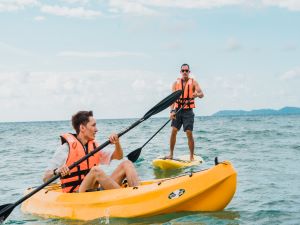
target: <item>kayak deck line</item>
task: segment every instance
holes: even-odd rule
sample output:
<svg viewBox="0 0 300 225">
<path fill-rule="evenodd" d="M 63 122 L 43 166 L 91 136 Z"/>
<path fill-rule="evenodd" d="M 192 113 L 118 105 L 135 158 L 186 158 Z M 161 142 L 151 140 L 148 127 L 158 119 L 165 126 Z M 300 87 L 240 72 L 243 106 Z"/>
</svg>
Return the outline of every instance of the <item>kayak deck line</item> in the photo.
<svg viewBox="0 0 300 225">
<path fill-rule="evenodd" d="M 184 173 L 179 175 L 166 178 L 155 179 L 156 184 L 157 183 L 160 183 L 165 181 L 185 176 L 188 175 L 192 177 L 193 173 L 201 172 L 209 169 L 200 169 L 202 170 L 197 170 L 193 171 L 185 172 Z M 60 183 L 52 183 L 43 189 L 52 190 L 61 190 Z M 149 183 L 149 182 L 153 183 L 153 180 L 149 180 L 149 181 L 141 181 L 141 185 L 144 185 Z M 27 191 L 29 191 L 36 188 L 38 186 L 35 186 L 27 188 Z M 123 183 L 121 188 L 127 188 L 127 181 L 124 183 Z M 100 189 L 100 190 L 89 191 L 89 192 L 104 191 L 105 191 L 104 189 Z M 225 164 L 224 162 L 220 162 L 220 163 L 224 163 Z M 71 193 L 74 194 L 76 193 Z"/>
</svg>

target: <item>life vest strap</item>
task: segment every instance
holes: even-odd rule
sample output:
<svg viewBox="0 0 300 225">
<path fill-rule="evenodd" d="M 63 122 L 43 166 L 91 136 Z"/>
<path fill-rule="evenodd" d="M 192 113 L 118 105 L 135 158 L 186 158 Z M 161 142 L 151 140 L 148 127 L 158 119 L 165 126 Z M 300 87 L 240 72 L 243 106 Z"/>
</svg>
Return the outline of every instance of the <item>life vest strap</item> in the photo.
<svg viewBox="0 0 300 225">
<path fill-rule="evenodd" d="M 180 107 L 181 109 L 184 104 L 184 109 L 190 109 L 195 108 L 195 103 L 193 95 L 193 81 L 195 81 L 191 78 L 190 77 L 184 86 L 183 82 L 184 83 L 183 79 L 179 78 L 177 79 L 176 90 L 182 90 L 183 92 L 180 97 L 175 103 L 175 108 L 179 109 Z"/>
<path fill-rule="evenodd" d="M 81 184 L 82 180 L 75 180 L 77 181 L 73 181 L 66 183 L 61 184 L 61 187 L 63 188 L 72 187 L 76 187 L 74 189 Z"/>
<path fill-rule="evenodd" d="M 91 169 L 88 169 L 84 170 L 79 170 L 75 172 L 73 172 L 70 174 L 63 177 L 61 178 L 64 179 L 70 178 L 83 175 L 85 176 L 90 170 Z"/>
<path fill-rule="evenodd" d="M 178 108 L 180 108 L 185 104 L 188 108 L 192 108 L 189 106 L 194 105 L 194 98 L 181 98 L 177 100 L 176 103 L 178 104 Z"/>
<path fill-rule="evenodd" d="M 78 165 L 70 171 L 70 174 L 60 178 L 63 192 L 73 192 L 77 190 L 84 178 L 89 172 L 92 167 L 100 163 L 100 157 L 99 152 L 97 152 L 83 162 L 79 165 Z M 99 145 L 93 141 L 89 141 L 84 147 L 77 137 L 77 136 L 69 133 L 62 134 L 62 143 L 68 142 L 69 148 L 69 152 L 67 160 L 65 165 L 69 166 L 83 157 L 93 150 Z"/>
</svg>

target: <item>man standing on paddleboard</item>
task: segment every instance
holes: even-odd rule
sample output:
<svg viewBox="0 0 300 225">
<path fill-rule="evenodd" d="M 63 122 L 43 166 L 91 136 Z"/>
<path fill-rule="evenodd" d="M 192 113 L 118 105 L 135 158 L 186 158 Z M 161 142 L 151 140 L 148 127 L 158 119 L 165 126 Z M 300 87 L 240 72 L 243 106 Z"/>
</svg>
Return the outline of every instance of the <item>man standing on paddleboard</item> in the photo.
<svg viewBox="0 0 300 225">
<path fill-rule="evenodd" d="M 77 134 L 66 133 L 61 136 L 62 145 L 57 149 L 53 157 L 49 162 L 49 164 L 43 179 L 45 182 L 53 176 L 60 173 L 62 191 L 68 193 L 77 192 L 84 192 L 90 189 L 96 189 L 100 187 L 102 189 L 111 189 L 120 188 L 123 180 L 126 178 L 129 186 L 139 186 L 139 179 L 133 163 L 128 160 L 123 160 L 118 167 L 114 170 L 110 176 L 105 173 L 101 167 L 101 165 L 107 165 L 114 159 L 119 160 L 123 158 L 123 151 L 117 134 L 111 134 L 109 138 L 111 144 L 115 144 L 115 148 L 114 152 L 101 150 L 91 156 L 70 171 L 69 168 L 73 163 L 79 160 L 99 146 L 95 140 L 95 136 L 98 130 L 96 126 L 96 120 L 94 119 L 92 111 L 80 111 L 72 116 L 72 124 Z"/>
<path fill-rule="evenodd" d="M 194 140 L 192 130 L 193 132 L 194 119 L 194 115 L 193 108 L 195 108 L 195 98 L 199 97 L 203 99 L 204 95 L 197 81 L 189 76 L 190 74 L 190 68 L 188 64 L 183 64 L 180 71 L 181 77 L 174 82 L 172 86 L 172 91 L 174 92 L 178 90 L 183 90 L 181 97 L 171 106 L 170 117 L 172 120 L 172 125 L 171 123 L 172 130 L 170 138 L 170 155 L 165 158 L 173 159 L 174 148 L 176 143 L 176 138 L 178 130 L 179 130 L 183 124 L 184 133 L 185 131 L 188 139 L 188 144 L 190 152 L 190 160 L 193 161 L 194 159 Z M 183 107 L 176 115 L 174 114 Z"/>
</svg>

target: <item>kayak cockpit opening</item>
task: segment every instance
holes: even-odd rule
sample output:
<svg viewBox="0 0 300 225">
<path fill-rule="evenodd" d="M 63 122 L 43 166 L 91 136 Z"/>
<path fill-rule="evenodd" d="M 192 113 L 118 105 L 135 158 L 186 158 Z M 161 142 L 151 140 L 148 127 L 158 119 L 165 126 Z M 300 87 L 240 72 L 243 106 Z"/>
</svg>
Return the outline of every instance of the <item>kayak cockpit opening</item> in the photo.
<svg viewBox="0 0 300 225">
<path fill-rule="evenodd" d="M 91 192 L 102 191 L 106 190 L 102 187 L 97 187 L 99 188 L 89 189 L 85 191 L 87 192 Z M 125 179 L 122 181 L 121 188 L 127 188 L 128 187 L 128 183 L 127 179 Z"/>
<path fill-rule="evenodd" d="M 89 189 L 85 191 L 87 192 L 92 192 L 101 191 L 105 190 L 101 187 L 97 187 L 99 188 Z"/>
</svg>

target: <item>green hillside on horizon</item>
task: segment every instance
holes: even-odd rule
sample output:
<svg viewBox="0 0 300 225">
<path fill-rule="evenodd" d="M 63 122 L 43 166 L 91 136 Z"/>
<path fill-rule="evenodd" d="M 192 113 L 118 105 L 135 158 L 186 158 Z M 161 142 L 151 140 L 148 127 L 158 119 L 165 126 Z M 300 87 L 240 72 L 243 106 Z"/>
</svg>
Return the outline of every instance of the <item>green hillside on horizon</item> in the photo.
<svg viewBox="0 0 300 225">
<path fill-rule="evenodd" d="M 222 110 L 215 113 L 211 116 L 245 116 L 264 115 L 300 115 L 300 108 L 298 107 L 284 107 L 278 110 L 270 109 L 257 109 L 248 111 L 244 110 Z"/>
</svg>

